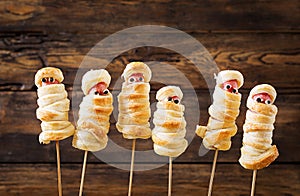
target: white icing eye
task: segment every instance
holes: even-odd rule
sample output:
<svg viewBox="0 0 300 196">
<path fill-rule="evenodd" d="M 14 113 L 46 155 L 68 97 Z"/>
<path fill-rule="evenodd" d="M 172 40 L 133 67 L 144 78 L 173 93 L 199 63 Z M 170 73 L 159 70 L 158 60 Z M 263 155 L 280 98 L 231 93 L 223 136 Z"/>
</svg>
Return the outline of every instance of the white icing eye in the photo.
<svg viewBox="0 0 300 196">
<path fill-rule="evenodd" d="M 265 103 L 267 104 L 271 104 L 271 100 L 266 100 Z"/>
<path fill-rule="evenodd" d="M 134 77 L 130 77 L 129 80 L 130 83 L 132 83 L 136 80 L 135 79 Z"/>
<path fill-rule="evenodd" d="M 259 97 L 257 97 L 256 100 L 256 102 L 261 103 L 262 101 L 263 100 Z"/>
<path fill-rule="evenodd" d="M 144 78 L 143 77 L 139 77 L 139 81 L 142 82 L 144 81 Z"/>
<path fill-rule="evenodd" d="M 225 87 L 226 89 L 230 89 L 231 87 L 230 83 L 229 85 L 228 83 Z"/>
<path fill-rule="evenodd" d="M 106 88 L 103 92 L 103 94 L 108 94 L 109 92 L 108 88 L 107 90 Z"/>
<path fill-rule="evenodd" d="M 47 79 L 46 78 L 42 78 L 42 82 L 45 82 L 43 83 L 47 82 Z"/>
</svg>

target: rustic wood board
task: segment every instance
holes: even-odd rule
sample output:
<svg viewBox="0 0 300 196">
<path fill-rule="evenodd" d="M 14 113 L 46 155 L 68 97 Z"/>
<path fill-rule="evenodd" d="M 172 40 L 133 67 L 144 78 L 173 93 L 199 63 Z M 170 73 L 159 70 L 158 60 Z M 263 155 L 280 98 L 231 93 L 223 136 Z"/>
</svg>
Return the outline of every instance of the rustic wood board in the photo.
<svg viewBox="0 0 300 196">
<path fill-rule="evenodd" d="M 299 30 L 299 2 L 296 0 L 278 1 L 274 2 L 256 1 L 255 3 L 251 1 L 241 3 L 233 1 L 222 1 L 216 0 L 207 2 L 205 1 L 164 1 L 160 0 L 148 1 L 118 1 L 114 2 L 106 1 L 93 1 L 91 2 L 86 0 L 74 3 L 72 0 L 64 1 L 36 0 L 32 1 L 28 0 L 13 1 L 5 0 L 0 3 L 0 16 L 1 31 L 12 32 L 10 31 L 51 32 L 94 33 L 110 33 L 127 28 L 132 26 L 150 24 L 162 24 L 189 32 L 213 32 L 236 31 L 240 32 L 247 31 L 279 31 L 290 32 Z"/>
<path fill-rule="evenodd" d="M 227 69 L 236 69 L 242 72 L 245 76 L 245 83 L 243 88 L 250 89 L 255 84 L 262 83 L 270 83 L 277 88 L 299 88 L 300 81 L 299 77 L 300 71 L 299 67 L 300 63 L 299 52 L 299 34 L 278 34 L 263 33 L 259 34 L 195 34 L 196 38 L 206 47 L 213 57 L 220 70 Z M 33 81 L 34 76 L 37 70 L 44 66 L 53 66 L 61 68 L 65 74 L 65 78 L 64 82 L 69 90 L 73 87 L 76 74 L 83 59 L 90 49 L 99 41 L 105 37 L 103 35 L 98 38 L 93 35 L 76 36 L 71 34 L 62 35 L 24 34 L 0 35 L 0 90 L 30 90 L 35 89 Z M 119 79 L 126 64 L 132 61 L 158 61 L 167 63 L 173 66 L 173 67 L 162 70 L 154 66 L 153 75 L 168 83 L 172 82 L 176 74 L 172 69 L 176 68 L 186 75 L 187 78 L 195 89 L 203 89 L 207 88 L 206 82 L 201 75 L 208 75 L 209 67 L 199 72 L 193 64 L 189 60 L 174 52 L 164 49 L 149 47 L 133 49 L 116 57 L 113 62 L 107 62 L 99 59 L 91 58 L 91 67 L 87 68 L 86 70 L 106 67 L 112 76 L 112 87 L 118 79 Z M 152 89 L 156 90 L 162 86 L 153 80 L 152 85 Z M 184 83 L 181 87 L 185 89 L 191 88 Z M 174 43 L 179 47 L 184 43 Z M 75 83 L 76 86 L 80 86 L 80 83 Z M 213 74 L 209 73 L 212 79 Z"/>
<path fill-rule="evenodd" d="M 0 194 L 3 195 L 50 195 L 57 195 L 56 180 L 56 164 L 0 164 Z M 299 179 L 300 169 L 298 165 L 290 164 L 274 164 L 266 168 L 258 171 L 256 187 L 256 195 L 272 195 L 276 196 L 289 195 L 295 196 L 299 194 L 300 190 Z M 84 189 L 85 195 L 127 195 L 128 171 L 122 170 L 103 164 L 88 164 L 86 174 Z M 211 168 L 211 164 L 173 164 L 173 195 L 207 195 L 207 190 Z M 237 164 L 219 164 L 217 165 L 213 191 L 213 195 L 249 195 L 252 175 L 252 170 L 246 170 Z M 133 195 L 167 195 L 168 165 L 152 170 L 135 172 L 133 183 Z M 62 164 L 62 179 L 64 195 L 77 195 L 79 189 L 81 170 L 81 164 Z"/>
</svg>

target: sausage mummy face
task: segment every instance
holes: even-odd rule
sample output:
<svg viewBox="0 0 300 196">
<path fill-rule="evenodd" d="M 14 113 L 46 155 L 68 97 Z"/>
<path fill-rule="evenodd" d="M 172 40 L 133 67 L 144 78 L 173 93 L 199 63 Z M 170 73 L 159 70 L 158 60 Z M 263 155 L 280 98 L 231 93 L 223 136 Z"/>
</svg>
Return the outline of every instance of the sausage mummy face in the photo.
<svg viewBox="0 0 300 196">
<path fill-rule="evenodd" d="M 94 86 L 90 89 L 89 94 L 92 93 L 94 93 L 96 95 L 107 95 L 109 93 L 109 89 L 108 91 L 106 83 L 102 82 L 100 82 Z"/>
<path fill-rule="evenodd" d="M 60 82 L 54 78 L 52 77 L 44 77 L 46 78 L 42 78 L 42 86 L 45 86 L 53 84 L 59 84 Z"/>
<path fill-rule="evenodd" d="M 221 88 L 226 91 L 231 93 L 238 94 L 238 84 L 237 80 L 230 80 L 225 82 L 221 85 Z"/>
<path fill-rule="evenodd" d="M 177 96 L 171 96 L 173 97 L 168 97 L 168 101 L 171 102 L 176 103 L 174 104 L 179 104 L 180 102 L 180 98 Z"/>
<path fill-rule="evenodd" d="M 129 77 L 127 82 L 130 84 L 133 83 L 144 82 L 144 77 L 142 73 L 136 73 L 134 74 L 133 74 Z"/>
<path fill-rule="evenodd" d="M 267 93 L 258 93 L 260 94 L 255 94 L 252 98 L 253 100 L 259 103 L 270 104 L 272 103 L 270 95 Z"/>
</svg>

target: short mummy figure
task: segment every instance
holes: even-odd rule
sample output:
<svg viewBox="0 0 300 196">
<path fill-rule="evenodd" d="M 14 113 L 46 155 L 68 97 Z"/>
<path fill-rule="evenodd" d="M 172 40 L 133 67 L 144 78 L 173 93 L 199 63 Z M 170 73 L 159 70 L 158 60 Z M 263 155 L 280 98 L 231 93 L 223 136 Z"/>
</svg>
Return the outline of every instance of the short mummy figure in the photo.
<svg viewBox="0 0 300 196">
<path fill-rule="evenodd" d="M 69 122 L 68 117 L 68 113 L 70 105 L 70 101 L 67 97 L 68 95 L 65 90 L 65 86 L 61 83 L 64 78 L 62 73 L 60 69 L 52 67 L 41 68 L 36 74 L 35 77 L 35 84 L 38 88 L 37 92 L 38 96 L 37 102 L 39 107 L 36 111 L 37 118 L 42 121 L 41 125 L 42 131 L 39 136 L 39 142 L 43 144 L 48 144 L 52 141 L 57 141 L 62 140 L 74 134 L 74 126 Z"/>
<path fill-rule="evenodd" d="M 276 145 L 272 145 L 272 138 L 274 126 L 275 118 L 278 110 L 274 103 L 277 94 L 275 90 L 271 85 L 266 84 L 262 84 L 254 87 L 250 92 L 249 96 L 247 100 L 247 104 L 248 110 L 247 110 L 245 123 L 243 126 L 244 131 L 243 140 L 243 145 L 241 149 L 241 156 L 239 160 L 240 164 L 245 168 L 254 170 L 261 169 L 266 167 L 274 161 L 279 155 Z"/>
<path fill-rule="evenodd" d="M 117 126 L 118 131 L 122 133 L 124 138 L 129 139 L 146 139 L 151 137 L 151 131 L 149 121 L 151 114 L 149 98 L 150 86 L 149 82 L 151 78 L 151 71 L 149 67 L 145 64 L 141 62 L 132 62 L 127 65 L 122 75 L 125 80 L 122 85 L 122 89 L 120 94 L 118 95 L 119 107 L 119 112 Z"/>
<path fill-rule="evenodd" d="M 109 132 L 110 122 L 109 123 L 110 116 L 113 110 L 113 105 L 112 107 L 113 99 L 112 94 L 109 92 L 108 87 L 111 81 L 111 77 L 107 71 L 103 69 L 98 70 L 90 70 L 83 76 L 82 81 L 82 89 L 85 95 L 80 105 L 79 114 L 79 118 L 77 124 L 77 128 L 74 135 L 72 145 L 76 148 L 83 150 L 90 151 L 98 151 L 106 147 L 108 140 L 107 133 Z"/>
<path fill-rule="evenodd" d="M 239 114 L 239 110 L 241 99 L 241 95 L 237 90 L 242 86 L 244 81 L 243 76 L 240 72 L 233 70 L 226 70 L 218 73 L 216 77 L 216 84 L 215 89 L 213 95 L 213 104 L 209 107 L 208 111 L 210 115 L 207 126 L 197 126 L 196 134 L 202 138 L 204 146 L 208 149 L 215 150 L 229 150 L 231 146 L 231 139 L 237 132 L 237 127 L 235 123 L 236 118 Z"/>
<path fill-rule="evenodd" d="M 179 87 L 173 86 L 167 86 L 162 88 L 157 92 L 156 97 L 158 101 L 157 105 L 157 109 L 154 114 L 153 122 L 155 126 L 152 132 L 152 139 L 154 143 L 154 151 L 158 154 L 163 156 L 176 157 L 180 155 L 187 149 L 188 143 L 186 139 L 184 138 L 186 134 L 186 122 L 184 117 L 184 113 L 185 107 L 181 103 L 182 97 L 183 99 L 183 94 Z"/>
</svg>

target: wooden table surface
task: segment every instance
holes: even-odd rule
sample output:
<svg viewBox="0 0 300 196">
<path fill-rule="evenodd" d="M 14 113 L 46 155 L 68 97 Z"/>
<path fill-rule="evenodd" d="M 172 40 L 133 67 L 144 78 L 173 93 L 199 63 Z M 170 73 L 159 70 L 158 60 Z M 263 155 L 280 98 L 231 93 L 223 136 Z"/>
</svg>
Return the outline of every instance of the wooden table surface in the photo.
<svg viewBox="0 0 300 196">
<path fill-rule="evenodd" d="M 186 32 L 204 45 L 213 57 L 220 69 L 237 69 L 245 75 L 245 83 L 241 90 L 243 96 L 240 115 L 237 120 L 239 131 L 232 141 L 232 148 L 228 151 L 219 153 L 213 190 L 213 195 L 249 195 L 252 172 L 241 167 L 238 162 L 242 137 L 242 127 L 246 113 L 245 101 L 251 88 L 260 83 L 271 83 L 279 93 L 275 103 L 279 108 L 272 142 L 278 146 L 280 157 L 267 168 L 257 172 L 256 195 L 291 195 L 295 196 L 300 195 L 300 117 L 300 41 L 300 4 L 298 0 L 252 1 L 180 1 L 162 0 L 140 1 L 92 1 L 84 0 L 80 1 L 20 0 L 0 0 L 0 195 L 57 195 L 57 184 L 55 144 L 42 145 L 37 142 L 40 131 L 40 124 L 35 115 L 37 97 L 33 79 L 37 70 L 46 66 L 53 66 L 61 68 L 65 76 L 65 82 L 70 98 L 73 92 L 80 97 L 82 93 L 73 89 L 73 83 L 78 68 L 86 53 L 97 43 L 111 34 L 129 27 L 148 24 L 169 26 Z M 207 109 L 211 102 L 205 82 L 193 69 L 193 64 L 176 52 L 157 47 L 143 47 L 130 50 L 121 54 L 110 63 L 108 70 L 112 75 L 112 83 L 116 82 L 128 61 L 158 61 L 170 64 L 186 74 L 197 93 L 200 107 L 200 124 L 205 124 L 208 118 Z M 198 137 L 194 137 L 186 152 L 176 159 L 173 165 L 173 195 L 206 195 L 213 158 L 213 151 L 201 157 L 197 155 L 202 140 Z M 84 191 L 84 195 L 127 195 L 128 172 L 109 165 L 99 160 L 91 152 L 89 156 Z M 83 152 L 75 149 L 71 145 L 71 137 L 60 142 L 61 151 L 63 191 L 64 195 L 77 195 L 79 189 Z M 134 172 L 133 195 L 167 195 L 168 165 L 151 170 Z M 122 138 L 115 128 L 115 119 L 111 118 L 111 129 L 108 137 L 129 150 L 132 142 Z M 152 142 L 137 140 L 137 150 L 152 149 Z M 163 85 L 155 82 L 151 84 L 151 101 L 154 102 L 154 94 Z M 184 86 L 183 90 L 188 93 L 192 90 Z M 111 89 L 117 96 L 119 89 Z M 166 72 L 166 77 L 173 77 L 171 73 Z M 74 122 L 72 112 L 69 119 Z M 75 106 L 72 111 L 78 112 Z"/>
</svg>

